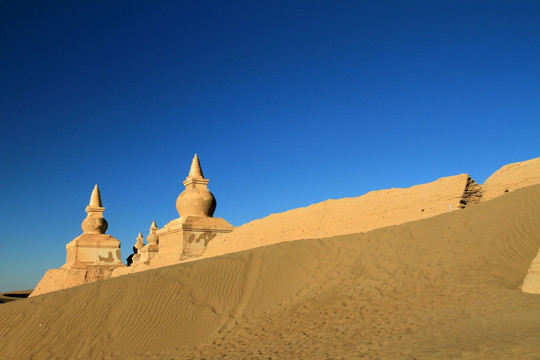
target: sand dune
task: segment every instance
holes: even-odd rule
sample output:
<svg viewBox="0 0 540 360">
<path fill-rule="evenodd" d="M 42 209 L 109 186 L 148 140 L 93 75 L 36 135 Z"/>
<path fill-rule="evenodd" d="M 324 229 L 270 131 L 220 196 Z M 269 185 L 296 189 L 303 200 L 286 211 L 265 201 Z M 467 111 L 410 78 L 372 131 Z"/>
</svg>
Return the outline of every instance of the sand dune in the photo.
<svg viewBox="0 0 540 360">
<path fill-rule="evenodd" d="M 231 233 L 210 242 L 203 257 L 210 257 L 286 241 L 325 237 L 364 232 L 383 227 L 427 218 L 454 210 L 459 210 L 467 205 L 479 202 L 480 187 L 466 174 L 442 178 L 430 183 L 418 185 L 408 188 L 402 188 L 374 191 L 359 197 L 326 201 L 305 207 L 271 215 L 262 219 L 253 221 L 237 228 Z"/>
<path fill-rule="evenodd" d="M 463 210 L 360 234 L 352 234 L 323 239 L 293 241 L 129 275 L 6 304 L 0 306 L 0 359 L 99 359 L 298 358 L 363 358 L 389 359 L 478 358 L 537 359 L 540 336 L 540 296 L 522 293 L 519 287 L 540 245 L 540 185 L 535 185 Z"/>
</svg>

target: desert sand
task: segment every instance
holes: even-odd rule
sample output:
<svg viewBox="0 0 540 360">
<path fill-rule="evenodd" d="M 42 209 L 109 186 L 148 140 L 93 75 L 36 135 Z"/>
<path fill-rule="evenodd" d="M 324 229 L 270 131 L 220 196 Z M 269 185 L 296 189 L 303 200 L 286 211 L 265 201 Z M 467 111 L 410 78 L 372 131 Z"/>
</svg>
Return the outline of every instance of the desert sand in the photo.
<svg viewBox="0 0 540 360">
<path fill-rule="evenodd" d="M 422 359 L 447 358 L 474 359 L 537 359 L 540 355 L 540 296 L 521 292 L 520 286 L 540 246 L 540 184 L 523 188 L 474 206 L 425 219 L 354 234 L 285 242 L 124 276 L 0 305 L 0 359 L 193 359 L 242 358 L 281 359 L 314 358 Z"/>
</svg>

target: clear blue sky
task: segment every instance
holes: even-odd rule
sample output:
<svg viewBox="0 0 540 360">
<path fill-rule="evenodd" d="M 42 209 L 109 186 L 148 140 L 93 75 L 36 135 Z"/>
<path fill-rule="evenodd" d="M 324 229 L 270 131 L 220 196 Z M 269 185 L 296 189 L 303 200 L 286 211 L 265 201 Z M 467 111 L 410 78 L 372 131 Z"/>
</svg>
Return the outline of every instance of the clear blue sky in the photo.
<svg viewBox="0 0 540 360">
<path fill-rule="evenodd" d="M 218 200 L 216 214 L 237 226 L 257 218 L 333 198 L 358 196 L 373 190 L 410 186 L 465 172 L 480 182 L 503 165 L 540 156 L 540 1 L 408 1 L 4 1 L 0 6 L 0 87 L 1 233 L 0 291 L 33 288 L 47 269 L 60 267 L 65 261 L 65 244 L 81 233 L 80 227 L 93 185 L 99 183 L 110 233 L 122 241 L 122 257 L 126 259 L 139 231 L 146 235 L 153 219 L 160 227 L 178 216 L 174 205 L 194 153 L 198 153 L 211 190 Z"/>
</svg>

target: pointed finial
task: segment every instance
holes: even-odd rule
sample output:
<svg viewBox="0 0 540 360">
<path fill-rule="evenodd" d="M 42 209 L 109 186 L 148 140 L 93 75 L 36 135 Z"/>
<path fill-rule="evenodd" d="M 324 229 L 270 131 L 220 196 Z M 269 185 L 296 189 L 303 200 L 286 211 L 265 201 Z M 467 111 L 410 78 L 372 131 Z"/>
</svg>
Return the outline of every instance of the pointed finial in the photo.
<svg viewBox="0 0 540 360">
<path fill-rule="evenodd" d="M 144 237 L 143 237 L 141 232 L 139 232 L 139 233 L 136 240 L 135 248 L 140 252 L 140 251 L 144 246 Z"/>
<path fill-rule="evenodd" d="M 198 157 L 196 153 L 193 158 L 191 166 L 187 179 L 204 179 L 204 178 L 200 164 L 199 158 Z"/>
<path fill-rule="evenodd" d="M 155 222 L 156 221 L 153 221 L 151 227 L 148 229 L 150 230 L 149 234 L 146 239 L 148 244 L 151 245 L 155 245 L 159 244 L 159 238 L 157 234 L 158 227 L 157 226 Z"/>
<path fill-rule="evenodd" d="M 87 213 L 87 217 L 83 221 L 81 225 L 83 233 L 104 234 L 108 227 L 107 221 L 103 217 L 103 213 L 105 209 L 102 205 L 99 189 L 96 183 L 90 198 L 89 204 L 84 211 Z"/>
<path fill-rule="evenodd" d="M 102 203 L 99 189 L 97 184 L 96 184 L 92 192 L 89 204 L 88 206 L 91 208 L 95 208 L 102 207 Z"/>
<path fill-rule="evenodd" d="M 201 189 L 207 189 L 207 185 L 209 180 L 204 178 L 200 164 L 197 154 L 195 154 L 194 158 L 193 158 L 189 173 L 187 177 L 183 182 L 183 183 L 187 190 L 196 188 Z M 178 202 L 177 204 L 177 210 L 178 208 Z"/>
</svg>

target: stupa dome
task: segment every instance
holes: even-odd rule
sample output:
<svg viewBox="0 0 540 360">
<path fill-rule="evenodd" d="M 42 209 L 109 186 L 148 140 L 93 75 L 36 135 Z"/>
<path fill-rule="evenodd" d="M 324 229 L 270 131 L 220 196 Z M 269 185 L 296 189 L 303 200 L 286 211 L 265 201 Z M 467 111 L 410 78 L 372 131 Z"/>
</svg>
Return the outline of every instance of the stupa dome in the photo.
<svg viewBox="0 0 540 360">
<path fill-rule="evenodd" d="M 102 205 L 100 193 L 97 183 L 92 192 L 89 204 L 86 208 L 87 216 L 80 225 L 84 233 L 89 234 L 104 234 L 108 227 L 108 223 L 103 217 L 103 212 L 105 208 Z"/>
<path fill-rule="evenodd" d="M 158 228 L 155 222 L 156 221 L 153 221 L 149 230 L 151 231 L 147 237 L 147 242 L 149 245 L 152 244 L 157 245 L 159 242 L 159 238 L 156 232 L 157 232 Z"/>
<path fill-rule="evenodd" d="M 183 183 L 186 189 L 177 197 L 176 206 L 180 217 L 193 216 L 197 216 L 212 217 L 216 208 L 217 203 L 215 198 L 212 193 L 208 190 L 207 185 L 209 180 L 204 178 L 197 154 L 195 154 L 191 166 L 190 171 L 185 181 Z"/>
</svg>

